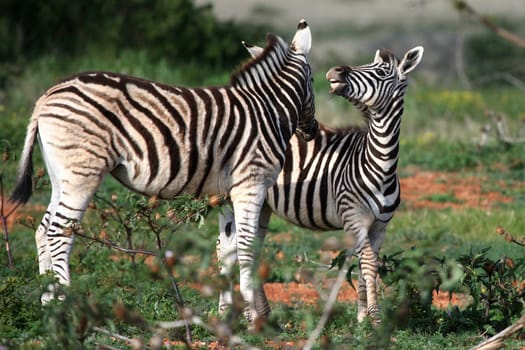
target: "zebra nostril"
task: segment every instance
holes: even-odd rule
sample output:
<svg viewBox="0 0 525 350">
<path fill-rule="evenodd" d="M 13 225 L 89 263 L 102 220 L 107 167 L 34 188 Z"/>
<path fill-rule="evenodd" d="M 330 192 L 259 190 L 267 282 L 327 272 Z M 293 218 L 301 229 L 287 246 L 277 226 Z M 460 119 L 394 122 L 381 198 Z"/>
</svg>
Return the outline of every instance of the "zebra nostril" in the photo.
<svg viewBox="0 0 525 350">
<path fill-rule="evenodd" d="M 344 68 L 341 66 L 337 66 L 339 67 L 335 67 L 335 72 L 338 73 L 342 73 L 344 72 Z"/>
</svg>

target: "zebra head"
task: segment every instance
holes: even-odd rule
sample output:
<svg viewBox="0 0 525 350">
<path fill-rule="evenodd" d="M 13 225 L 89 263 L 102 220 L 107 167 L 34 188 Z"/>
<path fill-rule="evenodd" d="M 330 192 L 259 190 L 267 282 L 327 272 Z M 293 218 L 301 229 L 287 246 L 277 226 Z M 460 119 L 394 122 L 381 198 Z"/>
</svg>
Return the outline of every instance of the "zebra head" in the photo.
<svg viewBox="0 0 525 350">
<path fill-rule="evenodd" d="M 288 60 L 296 73 L 301 73 L 297 75 L 291 70 L 287 73 L 291 79 L 298 79 L 292 78 L 292 74 L 297 77 L 302 77 L 303 81 L 301 90 L 302 106 L 298 116 L 297 127 L 297 131 L 300 136 L 307 141 L 312 140 L 318 132 L 318 124 L 315 118 L 315 105 L 313 89 L 313 77 L 311 68 L 307 56 L 311 48 L 311 33 L 308 24 L 303 18 L 297 26 L 297 30 L 291 42 L 286 55 Z M 247 50 L 253 59 L 260 59 L 265 55 L 266 49 L 258 46 L 252 45 L 242 41 L 242 44 Z"/>
<path fill-rule="evenodd" d="M 326 78 L 330 83 L 331 88 L 330 93 L 344 97 L 350 101 L 363 111 L 380 111 L 395 97 L 403 94 L 407 85 L 406 74 L 413 70 L 420 62 L 424 51 L 423 47 L 419 46 L 409 50 L 400 61 L 392 52 L 386 49 L 377 50 L 373 63 L 355 67 L 349 66 L 340 66 L 332 67 L 326 74 Z"/>
</svg>

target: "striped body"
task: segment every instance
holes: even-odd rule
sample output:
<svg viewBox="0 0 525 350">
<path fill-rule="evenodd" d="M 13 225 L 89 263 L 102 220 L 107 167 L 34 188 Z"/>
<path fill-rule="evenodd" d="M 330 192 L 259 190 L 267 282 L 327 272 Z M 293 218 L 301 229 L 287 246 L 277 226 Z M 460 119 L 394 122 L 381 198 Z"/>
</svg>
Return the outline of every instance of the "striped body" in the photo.
<svg viewBox="0 0 525 350">
<path fill-rule="evenodd" d="M 343 66 L 330 69 L 327 74 L 333 93 L 346 98 L 360 109 L 367 123 L 367 128 L 330 129 L 321 125 L 319 134 L 309 144 L 296 137 L 292 137 L 283 168 L 274 186 L 268 190 L 267 204 L 270 209 L 263 209 L 260 225 L 260 235 L 265 235 L 271 211 L 291 222 L 304 227 L 316 230 L 328 230 L 343 229 L 355 243 L 355 250 L 360 264 L 358 317 L 361 322 L 368 314 L 374 322 L 379 322 L 376 285 L 378 264 L 377 256 L 382 244 L 386 228 L 400 202 L 400 188 L 396 172 L 398 159 L 400 127 L 403 110 L 403 100 L 407 85 L 406 76 L 420 61 L 424 49 L 419 47 L 409 51 L 401 62 L 387 50 L 377 52 L 373 63 L 358 67 Z M 258 292 L 259 304 L 268 305 L 263 291 Z M 220 239 L 227 235 L 228 229 L 221 227 Z M 222 221 L 226 223 L 234 218 L 227 213 Z M 249 48 L 250 53 L 258 52 Z"/>
<path fill-rule="evenodd" d="M 394 211 L 399 203 L 399 185 L 395 171 L 385 178 L 373 167 L 363 166 L 363 158 L 364 146 L 369 136 L 367 129 L 359 128 L 334 129 L 321 125 L 319 133 L 312 142 L 307 143 L 297 136 L 292 137 L 287 153 L 284 166 L 274 186 L 269 189 L 267 199 L 268 204 L 276 214 L 297 225 L 314 230 L 334 230 L 343 228 L 343 221 L 339 211 L 345 209 L 340 206 L 342 197 L 346 193 L 352 193 L 352 200 L 362 204 L 362 208 L 367 208 L 377 220 L 387 222 L 392 218 Z M 393 160 L 397 159 L 397 152 L 387 155 Z M 352 181 L 352 179 L 361 179 L 364 181 Z M 375 181 L 365 181 L 372 178 Z"/>
<path fill-rule="evenodd" d="M 246 63 L 232 78 L 230 86 L 202 88 L 176 87 L 112 73 L 95 72 L 76 75 L 53 86 L 37 101 L 30 121 L 21 159 L 18 182 L 10 200 L 15 203 L 27 202 L 31 193 L 32 152 L 37 134 L 52 187 L 51 201 L 36 234 L 40 272 L 53 271 L 61 284 L 70 284 L 68 261 L 74 238 L 64 229 L 81 220 L 88 204 L 106 175 L 110 173 L 129 189 L 146 195 L 169 199 L 181 194 L 205 195 L 226 194 L 230 196 L 238 222 L 239 232 L 236 248 L 241 266 L 241 292 L 247 304 L 245 315 L 251 323 L 259 316 L 254 305 L 252 268 L 257 258 L 257 228 L 261 209 L 267 189 L 272 186 L 283 164 L 288 141 L 296 129 L 307 139 L 311 139 L 317 130 L 310 67 L 306 56 L 312 43 L 307 23 L 302 20 L 290 47 L 280 38 L 271 34 L 267 35 L 267 45 L 261 56 Z M 52 289 L 41 298 L 45 302 L 54 297 Z"/>
<path fill-rule="evenodd" d="M 266 125 L 256 116 L 265 114 L 263 107 L 267 102 L 241 88 L 198 88 L 192 89 L 162 85 L 125 76 L 107 73 L 87 73 L 76 76 L 53 87 L 39 103 L 35 110 L 38 120 L 39 137 L 45 153 L 54 154 L 53 162 L 67 164 L 63 172 L 73 172 L 97 182 L 102 174 L 110 173 L 131 190 L 151 196 L 169 199 L 186 192 L 196 195 L 226 193 L 255 173 L 272 183 L 282 164 L 286 147 L 286 135 L 290 135 L 291 125 L 281 125 L 276 118 L 268 120 L 275 125 Z M 80 162 L 71 162 L 81 152 Z M 277 132 L 267 132 L 268 127 Z M 234 132 L 240 129 L 247 132 Z"/>
</svg>

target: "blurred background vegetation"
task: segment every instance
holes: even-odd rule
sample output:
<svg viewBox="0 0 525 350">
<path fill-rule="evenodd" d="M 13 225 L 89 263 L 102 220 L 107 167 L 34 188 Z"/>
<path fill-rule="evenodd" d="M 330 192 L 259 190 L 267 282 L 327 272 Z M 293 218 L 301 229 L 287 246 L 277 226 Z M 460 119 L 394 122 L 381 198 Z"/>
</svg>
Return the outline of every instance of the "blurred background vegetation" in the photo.
<svg viewBox="0 0 525 350">
<path fill-rule="evenodd" d="M 241 39 L 250 40 L 265 30 L 257 26 L 242 26 L 231 21 L 225 22 L 215 19 L 211 5 L 195 6 L 192 0 L 152 1 L 143 1 L 101 0 L 72 2 L 57 0 L 42 2 L 27 0 L 15 1 L 7 0 L 0 3 L 0 61 L 4 63 L 0 75 L 3 89 L 9 76 L 20 72 L 26 63 L 48 56 L 54 56 L 65 62 L 76 57 L 97 56 L 106 60 L 117 59 L 126 51 L 139 51 L 147 53 L 147 57 L 152 63 L 160 59 L 166 59 L 175 67 L 188 64 L 207 68 L 212 67 L 219 71 L 233 69 L 245 55 L 243 47 L 232 43 L 238 43 Z"/>
</svg>

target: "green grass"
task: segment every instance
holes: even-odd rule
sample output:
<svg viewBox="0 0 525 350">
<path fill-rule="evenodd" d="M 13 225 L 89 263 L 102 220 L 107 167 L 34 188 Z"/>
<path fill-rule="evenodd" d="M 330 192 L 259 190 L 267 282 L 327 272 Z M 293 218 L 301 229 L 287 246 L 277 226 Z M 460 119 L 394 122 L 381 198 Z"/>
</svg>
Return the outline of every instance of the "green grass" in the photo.
<svg viewBox="0 0 525 350">
<path fill-rule="evenodd" d="M 517 125 L 525 109 L 522 91 L 506 87 L 467 91 L 454 90 L 427 85 L 415 78 L 409 89 L 403 123 L 399 172 L 406 176 L 416 169 L 460 173 L 484 178 L 482 191 L 499 191 L 515 200 L 510 204 L 500 205 L 488 210 L 476 208 L 434 210 L 409 208 L 402 205 L 389 226 L 382 253 L 389 256 L 403 250 L 407 254 L 453 259 L 491 247 L 486 256 L 494 260 L 506 255 L 519 261 L 524 249 L 509 243 L 495 233 L 497 225 L 519 237 L 525 230 L 522 209 L 525 202 L 525 145 L 506 146 L 498 143 L 494 134 L 484 148 L 478 148 L 479 128 L 489 121 L 483 112 L 488 109 L 505 113 L 510 125 Z M 38 277 L 38 267 L 33 229 L 18 224 L 9 235 L 15 263 L 14 270 L 7 269 L 7 257 L 3 244 L 0 250 L 0 344 L 26 349 L 56 348 L 61 343 L 75 349 L 78 335 L 82 336 L 86 348 L 95 348 L 98 342 L 125 348 L 126 344 L 93 329 L 102 327 L 130 337 L 140 336 L 147 340 L 152 334 L 151 328 L 142 326 L 141 319 L 150 325 L 155 321 L 179 319 L 174 293 L 164 270 L 154 271 L 142 263 L 145 257 L 137 257 L 135 265 L 123 254 L 81 238 L 77 239 L 71 260 L 73 284 L 66 291 L 66 301 L 41 308 L 38 299 L 50 280 L 49 276 Z M 0 106 L 0 153 L 9 154 L 10 160 L 0 161 L 0 171 L 7 193 L 13 184 L 26 126 L 33 103 L 43 91 L 57 80 L 77 71 L 98 69 L 122 72 L 160 81 L 188 85 L 216 85 L 229 82 L 229 72 L 196 71 L 195 67 L 174 69 L 167 61 L 152 62 L 142 53 L 125 52 L 118 58 L 90 57 L 64 62 L 51 56 L 32 62 L 10 85 L 4 105 Z M 220 280 L 212 279 L 210 295 L 191 287 L 192 282 L 205 284 L 217 269 L 213 258 L 218 228 L 216 209 L 207 218 L 204 225 L 190 224 L 180 226 L 174 234 L 163 233 L 162 238 L 180 259 L 176 267 L 176 275 L 185 301 L 206 321 L 217 316 L 217 296 Z M 323 259 L 320 248 L 328 237 L 345 238 L 342 231 L 323 233 L 301 229 L 273 216 L 262 259 L 271 265 L 270 282 L 291 282 L 299 268 L 311 269 L 322 280 L 336 274 L 315 264 Z M 463 349 L 480 342 L 479 331 L 468 329 L 444 332 L 436 320 L 449 324 L 457 319 L 432 310 L 436 328 L 407 326 L 383 333 L 391 336 L 390 349 Z M 321 304 L 314 306 L 273 305 L 272 323 L 280 327 L 281 331 L 270 330 L 262 335 L 247 335 L 245 322 L 241 319 L 236 329 L 248 343 L 263 347 L 266 342 L 295 341 L 306 338 L 314 327 L 321 313 Z M 369 325 L 356 323 L 356 305 L 338 304 L 324 332 L 336 348 L 368 349 L 380 347 L 381 335 Z M 323 72 L 317 72 L 315 83 L 318 118 L 332 125 L 362 123 L 360 116 L 346 100 L 329 96 Z M 104 227 L 96 211 L 86 214 L 85 228 L 95 234 L 107 229 L 123 243 L 126 235 L 114 224 Z M 117 193 L 120 207 L 127 208 L 127 193 L 116 181 L 108 179 L 99 193 L 106 195 Z M 134 243 L 145 249 L 155 248 L 155 236 L 138 224 L 133 235 Z M 49 186 L 44 185 L 31 199 L 31 203 L 47 205 Z M 215 338 L 202 327 L 194 327 L 194 338 L 211 342 Z M 452 194 L 430 195 L 432 201 L 454 201 Z M 181 330 L 169 330 L 163 336 L 172 339 L 181 339 Z M 35 168 L 42 167 L 41 154 L 35 150 Z M 28 213 L 40 220 L 42 212 L 30 209 Z M 381 299 L 385 310 L 390 308 L 390 300 Z M 118 312 L 120 305 L 125 306 L 126 318 Z M 517 347 L 517 340 L 511 340 L 508 347 Z M 79 331 L 84 321 L 87 328 Z"/>
</svg>

